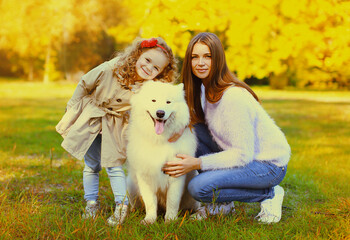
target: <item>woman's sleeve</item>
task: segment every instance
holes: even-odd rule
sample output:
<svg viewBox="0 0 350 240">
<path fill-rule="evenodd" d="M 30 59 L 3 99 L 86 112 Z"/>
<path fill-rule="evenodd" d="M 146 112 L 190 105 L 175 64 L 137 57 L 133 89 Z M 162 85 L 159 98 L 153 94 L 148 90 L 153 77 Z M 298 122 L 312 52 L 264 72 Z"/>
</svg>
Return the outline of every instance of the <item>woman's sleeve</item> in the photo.
<svg viewBox="0 0 350 240">
<path fill-rule="evenodd" d="M 83 98 L 85 96 L 92 93 L 94 89 L 98 86 L 102 76 L 104 72 L 104 64 L 101 64 L 84 75 L 83 75 L 76 88 L 70 100 L 68 101 L 67 106 L 68 109 Z"/>
<path fill-rule="evenodd" d="M 243 166 L 252 161 L 254 154 L 254 147 L 255 136 L 254 123 L 255 115 L 254 106 L 249 95 L 240 89 L 236 89 L 233 91 L 231 90 L 228 96 L 221 100 L 220 105 L 220 120 L 210 125 L 218 127 L 212 131 L 219 131 L 212 134 L 216 135 L 219 146 L 221 140 L 221 145 L 226 146 L 226 149 L 220 152 L 207 155 L 201 156 L 202 162 L 202 170 L 222 169 Z"/>
</svg>

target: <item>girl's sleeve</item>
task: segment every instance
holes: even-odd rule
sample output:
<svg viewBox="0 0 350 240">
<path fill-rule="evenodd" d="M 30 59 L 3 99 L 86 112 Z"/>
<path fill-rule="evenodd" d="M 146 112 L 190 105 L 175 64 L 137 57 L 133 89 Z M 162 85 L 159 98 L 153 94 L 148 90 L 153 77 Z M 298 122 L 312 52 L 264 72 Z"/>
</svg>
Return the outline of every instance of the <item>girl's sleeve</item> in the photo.
<svg viewBox="0 0 350 240">
<path fill-rule="evenodd" d="M 242 89 L 235 89 L 220 103 L 221 107 L 220 120 L 212 125 L 220 124 L 217 129 L 221 132 L 214 133 L 219 136 L 218 143 L 221 141 L 223 145 L 227 146 L 227 148 L 221 152 L 205 155 L 200 157 L 202 160 L 202 170 L 221 169 L 243 166 L 252 161 L 254 154 L 254 147 L 255 135 L 254 126 L 255 112 L 250 97 L 245 94 L 249 94 L 242 91 Z"/>
<path fill-rule="evenodd" d="M 75 103 L 80 101 L 83 97 L 92 93 L 93 91 L 99 84 L 104 72 L 104 64 L 101 64 L 84 75 L 83 75 L 76 88 L 70 100 L 68 101 L 67 106 L 68 109 L 75 104 Z"/>
</svg>

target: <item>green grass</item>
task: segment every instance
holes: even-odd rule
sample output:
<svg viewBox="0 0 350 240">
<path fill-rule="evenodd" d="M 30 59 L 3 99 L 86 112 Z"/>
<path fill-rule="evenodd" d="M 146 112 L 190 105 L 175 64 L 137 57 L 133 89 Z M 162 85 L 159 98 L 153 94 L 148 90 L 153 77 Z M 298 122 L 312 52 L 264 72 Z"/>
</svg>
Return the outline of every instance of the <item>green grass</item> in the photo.
<svg viewBox="0 0 350 240">
<path fill-rule="evenodd" d="M 255 88 L 262 100 L 262 104 L 285 133 L 292 148 L 292 156 L 285 179 L 281 184 L 285 189 L 286 193 L 283 206 L 283 215 L 280 223 L 272 225 L 260 225 L 253 218 L 259 211 L 259 204 L 236 203 L 236 214 L 228 217 L 218 216 L 199 222 L 190 221 L 187 216 L 182 214 L 178 220 L 169 224 L 164 224 L 161 216 L 156 223 L 150 226 L 142 226 L 139 221 L 145 216 L 143 211 L 132 212 L 123 226 L 113 228 L 106 225 L 106 220 L 109 216 L 113 207 L 113 196 L 106 173 L 102 171 L 100 187 L 101 213 L 95 220 L 81 220 L 81 214 L 84 208 L 81 161 L 73 159 L 60 146 L 61 136 L 55 132 L 55 126 L 63 114 L 66 102 L 74 91 L 75 84 L 59 83 L 45 85 L 38 83 L 0 81 L 0 239 L 350 239 L 350 184 L 350 92 L 311 92 L 291 90 L 287 91 L 274 91 L 264 88 Z"/>
</svg>

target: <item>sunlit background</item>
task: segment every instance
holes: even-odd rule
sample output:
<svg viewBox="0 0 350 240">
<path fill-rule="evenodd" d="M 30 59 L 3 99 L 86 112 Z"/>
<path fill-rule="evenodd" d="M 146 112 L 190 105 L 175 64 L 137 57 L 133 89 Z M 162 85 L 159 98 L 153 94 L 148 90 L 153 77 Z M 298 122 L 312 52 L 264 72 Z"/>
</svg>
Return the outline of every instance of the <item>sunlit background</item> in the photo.
<svg viewBox="0 0 350 240">
<path fill-rule="evenodd" d="M 216 33 L 224 44 L 229 67 L 241 79 L 253 83 L 268 83 L 275 88 L 283 88 L 287 86 L 305 87 L 319 89 L 350 89 L 350 2 L 339 0 L 217 0 L 213 1 L 205 0 L 89 0 L 2 0 L 0 10 L 0 76 L 21 78 L 47 82 L 65 79 L 76 80 L 79 75 L 106 60 L 110 59 L 114 52 L 122 49 L 137 37 L 146 38 L 160 36 L 164 38 L 181 61 L 188 43 L 197 32 L 208 31 Z"/>
<path fill-rule="evenodd" d="M 350 212 L 350 0 L 180 0 L 4 0 L 0 0 L 0 239 L 225 239 L 349 239 Z M 152 226 L 144 226 L 139 222 L 145 217 L 142 210 L 132 212 L 123 225 L 111 229 L 105 222 L 114 209 L 114 198 L 107 173 L 102 171 L 100 177 L 100 198 L 102 210 L 98 217 L 90 222 L 80 219 L 85 207 L 82 176 L 83 162 L 70 156 L 61 146 L 62 138 L 56 131 L 55 127 L 64 114 L 67 102 L 71 97 L 82 74 L 112 57 L 115 51 L 121 51 L 137 37 L 163 37 L 171 47 L 179 60 L 179 68 L 190 39 L 196 34 L 203 31 L 215 32 L 219 37 L 225 48 L 228 65 L 240 78 L 250 84 L 261 100 L 261 104 L 285 134 L 292 150 L 287 174 L 281 185 L 285 190 L 282 219 L 280 223 L 268 226 L 257 223 L 254 218 L 261 209 L 258 203 L 235 203 L 236 213 L 229 216 L 218 216 L 199 222 L 190 221 L 185 212 L 175 223 L 163 224 L 163 217 Z"/>
</svg>

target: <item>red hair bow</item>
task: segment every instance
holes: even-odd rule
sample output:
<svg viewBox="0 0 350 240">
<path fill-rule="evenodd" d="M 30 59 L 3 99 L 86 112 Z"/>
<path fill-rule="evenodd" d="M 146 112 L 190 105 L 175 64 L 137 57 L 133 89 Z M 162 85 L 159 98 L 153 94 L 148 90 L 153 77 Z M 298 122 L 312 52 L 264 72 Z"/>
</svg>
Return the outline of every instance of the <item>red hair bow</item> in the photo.
<svg viewBox="0 0 350 240">
<path fill-rule="evenodd" d="M 144 40 L 141 42 L 141 46 L 142 48 L 146 47 L 147 48 L 154 47 L 156 46 L 158 42 L 156 38 L 150 38 L 152 39 Z"/>
<path fill-rule="evenodd" d="M 158 42 L 159 41 L 155 38 L 150 38 L 152 39 L 143 40 L 141 43 L 141 48 L 151 48 L 156 47 L 156 46 L 160 48 L 168 55 L 168 51 L 163 47 L 161 45 L 157 44 Z"/>
</svg>

